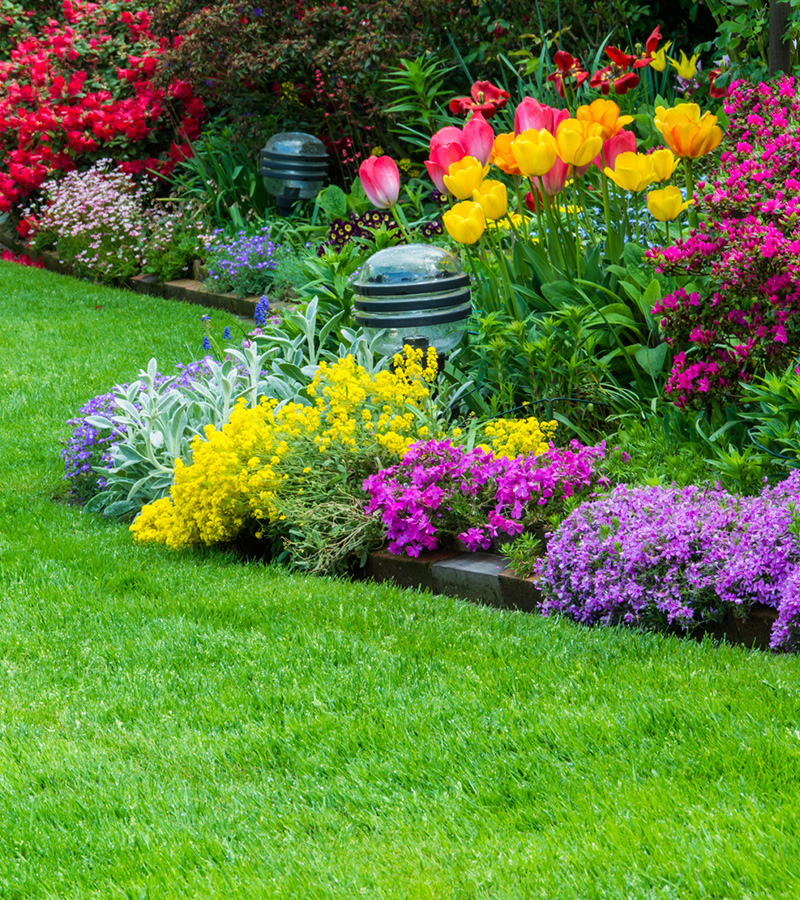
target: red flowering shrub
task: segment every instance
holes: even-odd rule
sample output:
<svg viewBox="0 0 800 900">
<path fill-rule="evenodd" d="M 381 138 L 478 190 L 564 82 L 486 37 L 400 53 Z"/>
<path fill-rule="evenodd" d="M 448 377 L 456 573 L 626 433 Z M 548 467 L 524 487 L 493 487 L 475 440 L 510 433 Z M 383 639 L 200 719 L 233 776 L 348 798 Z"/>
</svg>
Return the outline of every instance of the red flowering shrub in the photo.
<svg viewBox="0 0 800 900">
<path fill-rule="evenodd" d="M 40 187 L 51 174 L 85 166 L 110 153 L 131 173 L 154 167 L 168 172 L 176 161 L 191 152 L 186 142 L 197 137 L 205 106 L 186 81 L 172 80 L 157 86 L 154 81 L 170 41 L 155 38 L 150 29 L 150 13 L 136 0 L 104 0 L 98 4 L 81 0 L 63 0 L 59 19 L 51 18 L 35 33 L 24 32 L 7 60 L 0 61 L 0 211 L 5 211 Z"/>
</svg>

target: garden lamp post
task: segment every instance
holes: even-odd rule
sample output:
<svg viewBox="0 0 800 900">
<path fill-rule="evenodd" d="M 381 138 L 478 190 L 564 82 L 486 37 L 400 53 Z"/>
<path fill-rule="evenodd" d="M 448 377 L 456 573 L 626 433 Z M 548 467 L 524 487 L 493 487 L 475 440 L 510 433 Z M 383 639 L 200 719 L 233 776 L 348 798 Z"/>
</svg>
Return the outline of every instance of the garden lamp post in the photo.
<svg viewBox="0 0 800 900">
<path fill-rule="evenodd" d="M 424 244 L 408 244 L 384 249 L 374 254 L 364 263 L 353 286 L 354 293 L 355 323 L 363 327 L 368 334 L 384 333 L 375 343 L 376 351 L 388 356 L 401 351 L 404 345 L 425 349 L 433 345 L 440 357 L 455 349 L 462 341 L 464 332 L 459 326 L 465 322 L 471 311 L 469 280 L 454 255 L 443 249 Z"/>
<path fill-rule="evenodd" d="M 291 214 L 296 201 L 314 198 L 325 184 L 328 155 L 323 143 L 315 137 L 301 132 L 286 132 L 272 136 L 260 153 L 259 173 L 262 177 L 266 190 L 275 197 L 279 213 L 285 216 Z"/>
</svg>

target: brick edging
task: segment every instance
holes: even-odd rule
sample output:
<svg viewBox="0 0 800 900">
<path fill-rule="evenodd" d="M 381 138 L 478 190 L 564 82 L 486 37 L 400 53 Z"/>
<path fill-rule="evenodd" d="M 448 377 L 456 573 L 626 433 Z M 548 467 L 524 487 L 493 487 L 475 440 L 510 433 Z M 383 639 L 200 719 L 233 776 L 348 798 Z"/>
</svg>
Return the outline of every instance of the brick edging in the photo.
<svg viewBox="0 0 800 900">
<path fill-rule="evenodd" d="M 162 283 L 153 275 L 137 275 L 126 279 L 126 286 L 134 292 L 223 310 L 252 319 L 259 296 L 241 297 L 234 293 L 218 293 L 206 290 L 197 280 L 186 278 Z M 72 268 L 59 261 L 57 253 L 50 251 L 35 251 L 6 229 L 0 226 L 0 244 L 18 255 L 23 255 L 37 262 L 41 261 L 46 269 L 64 275 L 72 275 Z M 273 301 L 270 308 L 277 311 L 291 305 L 281 301 Z"/>
</svg>

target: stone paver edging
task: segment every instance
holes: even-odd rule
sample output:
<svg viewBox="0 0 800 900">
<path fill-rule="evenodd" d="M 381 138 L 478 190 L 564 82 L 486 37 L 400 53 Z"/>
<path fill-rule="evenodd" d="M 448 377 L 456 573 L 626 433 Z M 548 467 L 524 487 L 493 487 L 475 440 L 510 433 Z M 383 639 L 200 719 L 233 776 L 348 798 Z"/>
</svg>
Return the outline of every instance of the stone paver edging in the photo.
<svg viewBox="0 0 800 900">
<path fill-rule="evenodd" d="M 221 309 L 246 318 L 252 318 L 259 298 L 255 296 L 242 297 L 233 293 L 217 293 L 206 289 L 196 277 L 179 279 L 168 282 L 159 282 L 155 275 L 138 275 L 127 279 L 127 287 L 136 292 L 195 304 L 210 308 Z M 56 252 L 34 250 L 6 229 L 0 227 L 0 247 L 4 247 L 18 255 L 24 255 L 36 262 L 40 262 L 49 270 L 61 274 L 72 275 L 71 268 L 60 261 Z M 280 301 L 273 301 L 270 308 L 277 311 L 290 305 Z"/>
<path fill-rule="evenodd" d="M 442 594 L 488 605 L 501 609 L 535 612 L 543 599 L 535 576 L 525 579 L 514 575 L 504 557 L 489 553 L 468 553 L 452 551 L 434 551 L 423 553 L 417 558 L 396 555 L 383 550 L 370 553 L 361 576 L 377 582 L 389 582 L 401 587 L 426 589 L 435 594 Z M 670 629 L 671 634 L 702 640 L 705 636 L 754 649 L 768 650 L 771 628 L 777 616 L 777 609 L 758 604 L 745 619 L 739 619 L 729 610 L 722 621 L 697 628 L 687 633 L 677 627 Z"/>
</svg>

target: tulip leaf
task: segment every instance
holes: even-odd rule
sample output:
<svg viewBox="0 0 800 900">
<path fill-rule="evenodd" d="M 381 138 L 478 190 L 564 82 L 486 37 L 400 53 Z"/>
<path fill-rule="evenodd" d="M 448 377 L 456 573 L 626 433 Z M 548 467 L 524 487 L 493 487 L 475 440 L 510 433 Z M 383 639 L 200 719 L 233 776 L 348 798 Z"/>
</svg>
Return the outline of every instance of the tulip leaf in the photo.
<svg viewBox="0 0 800 900">
<path fill-rule="evenodd" d="M 667 342 L 663 342 L 654 348 L 642 347 L 635 355 L 636 360 L 645 372 L 655 379 L 661 372 L 667 357 L 668 349 Z"/>
<path fill-rule="evenodd" d="M 567 281 L 555 281 L 541 285 L 541 293 L 552 305 L 555 308 L 572 303 L 583 304 L 584 298 L 580 291 L 574 285 Z"/>
</svg>

